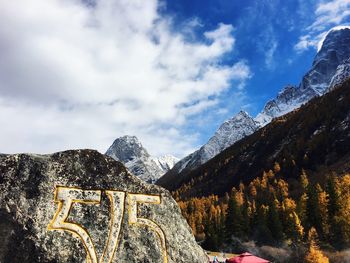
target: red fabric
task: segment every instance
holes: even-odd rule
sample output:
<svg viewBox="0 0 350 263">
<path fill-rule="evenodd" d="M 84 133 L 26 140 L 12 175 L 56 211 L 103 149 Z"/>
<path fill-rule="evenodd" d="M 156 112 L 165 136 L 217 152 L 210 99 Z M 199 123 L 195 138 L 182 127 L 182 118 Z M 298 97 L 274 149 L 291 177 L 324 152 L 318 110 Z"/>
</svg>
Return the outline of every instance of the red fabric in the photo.
<svg viewBox="0 0 350 263">
<path fill-rule="evenodd" d="M 271 262 L 264 259 L 257 257 L 251 254 L 246 252 L 238 256 L 231 258 L 226 261 L 229 263 L 268 263 Z"/>
</svg>

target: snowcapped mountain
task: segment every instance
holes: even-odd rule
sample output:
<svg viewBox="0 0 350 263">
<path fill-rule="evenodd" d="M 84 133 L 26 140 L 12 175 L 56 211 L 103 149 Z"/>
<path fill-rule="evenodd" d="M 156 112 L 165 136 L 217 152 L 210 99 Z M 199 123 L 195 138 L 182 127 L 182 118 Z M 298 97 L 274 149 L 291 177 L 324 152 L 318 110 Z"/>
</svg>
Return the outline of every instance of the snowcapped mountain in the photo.
<svg viewBox="0 0 350 263">
<path fill-rule="evenodd" d="M 215 156 L 222 151 L 233 144 L 235 142 L 254 132 L 259 128 L 258 124 L 254 120 L 248 113 L 244 111 L 240 111 L 239 113 L 230 119 L 224 122 L 215 133 L 214 136 L 209 139 L 209 141 L 198 150 L 182 159 L 177 163 L 175 165 L 173 169 L 176 172 L 180 172 L 185 169 L 192 169 L 204 163 Z"/>
<path fill-rule="evenodd" d="M 178 159 L 175 157 L 170 155 L 166 155 L 158 158 L 156 157 L 152 157 L 142 145 L 136 136 L 124 136 L 116 139 L 106 152 L 106 154 L 114 159 L 123 163 L 131 173 L 137 176 L 141 179 L 150 183 L 154 183 L 155 181 L 169 170 L 174 166 Z"/>
<path fill-rule="evenodd" d="M 287 113 L 300 106 L 303 102 L 303 100 L 299 98 L 298 92 L 298 88 L 294 86 L 287 86 L 279 92 L 276 98 L 267 102 L 262 112 L 257 115 L 255 119 L 261 126 L 265 126 L 268 123 L 275 117 L 277 117 Z"/>
<path fill-rule="evenodd" d="M 157 157 L 153 157 L 153 159 L 154 161 L 163 172 L 163 174 L 172 168 L 179 160 L 179 159 L 171 155 L 163 155 L 165 156 Z"/>
<path fill-rule="evenodd" d="M 261 113 L 258 114 L 255 119 L 261 126 L 265 126 L 267 124 L 274 118 L 285 114 L 297 108 L 306 103 L 314 97 L 322 95 L 328 91 L 328 87 L 332 86 L 332 81 L 337 83 L 347 76 L 349 68 L 350 46 L 350 28 L 335 28 L 328 33 L 323 42 L 321 48 L 315 57 L 311 68 L 304 76 L 299 86 L 299 87 L 288 86 L 278 93 L 277 97 L 267 103 Z M 338 76 L 333 80 L 336 74 Z"/>
<path fill-rule="evenodd" d="M 199 166 L 215 156 L 222 151 L 244 137 L 249 135 L 270 122 L 273 118 L 281 116 L 303 105 L 316 96 L 322 95 L 328 91 L 330 86 L 335 85 L 350 75 L 350 64 L 349 60 L 350 54 L 350 27 L 348 28 L 335 28 L 328 33 L 324 40 L 320 49 L 315 57 L 311 68 L 304 76 L 299 86 L 287 86 L 280 91 L 275 99 L 268 101 L 263 109 L 254 119 L 245 112 L 241 111 L 235 116 L 222 124 L 213 137 L 204 145 L 200 149 L 180 160 L 169 173 L 177 174 L 184 170 L 191 170 Z"/>
<path fill-rule="evenodd" d="M 326 90 L 329 91 L 333 89 L 333 88 L 342 83 L 345 79 L 350 78 L 350 58 L 343 62 L 343 64 L 339 65 L 337 68 L 335 75 L 332 77 L 331 82 L 328 89 Z"/>
</svg>

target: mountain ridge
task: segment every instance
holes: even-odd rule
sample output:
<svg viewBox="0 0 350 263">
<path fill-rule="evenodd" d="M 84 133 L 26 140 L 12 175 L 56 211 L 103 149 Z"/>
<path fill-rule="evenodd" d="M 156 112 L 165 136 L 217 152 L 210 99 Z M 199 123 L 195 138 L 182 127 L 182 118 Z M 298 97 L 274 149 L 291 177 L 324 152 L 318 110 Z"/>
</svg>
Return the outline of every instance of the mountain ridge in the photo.
<svg viewBox="0 0 350 263">
<path fill-rule="evenodd" d="M 334 76 L 338 73 L 337 79 L 344 79 L 346 74 L 350 74 L 350 66 L 347 61 L 350 56 L 350 46 L 346 43 L 350 43 L 350 28 L 342 28 L 329 31 L 323 42 L 322 46 L 315 57 L 311 68 L 304 76 L 299 86 L 288 85 L 281 90 L 274 99 L 268 101 L 260 113 L 254 118 L 247 113 L 248 118 L 246 123 L 241 123 L 240 127 L 235 126 L 235 117 L 240 115 L 242 111 L 225 122 L 220 126 L 215 134 L 198 150 L 183 158 L 167 173 L 176 174 L 180 174 L 181 172 L 194 169 L 203 164 L 231 145 L 269 123 L 275 118 L 288 113 L 308 102 L 313 98 L 324 94 L 329 91 L 329 87 L 332 81 Z M 224 133 L 219 132 L 222 126 L 231 121 L 231 129 Z M 238 136 L 229 138 L 225 143 L 227 133 L 238 134 Z M 205 151 L 212 148 L 217 149 L 222 149 L 219 151 Z M 214 141 L 218 141 L 217 145 L 213 147 Z M 252 122 L 257 126 L 252 129 Z M 241 135 L 245 129 L 245 136 Z"/>
<path fill-rule="evenodd" d="M 350 79 L 347 79 L 343 84 L 321 97 L 316 97 L 302 107 L 276 119 L 261 129 L 237 142 L 204 164 L 193 170 L 185 172 L 179 176 L 168 173 L 156 183 L 174 192 L 181 198 L 205 196 L 212 194 L 222 195 L 241 182 L 248 182 L 257 177 L 261 176 L 263 172 L 273 168 L 276 162 L 280 165 L 281 172 L 287 179 L 296 180 L 304 168 L 313 177 L 320 177 L 324 174 L 334 172 L 342 174 L 350 171 L 350 107 Z"/>
<path fill-rule="evenodd" d="M 113 143 L 108 149 L 105 154 L 109 156 L 118 161 L 122 162 L 127 168 L 130 172 L 146 182 L 153 183 L 170 169 L 172 168 L 177 160 L 177 158 L 171 155 L 167 155 L 159 157 L 155 157 L 151 156 L 148 152 L 143 146 L 136 136 L 125 135 L 116 139 Z"/>
</svg>

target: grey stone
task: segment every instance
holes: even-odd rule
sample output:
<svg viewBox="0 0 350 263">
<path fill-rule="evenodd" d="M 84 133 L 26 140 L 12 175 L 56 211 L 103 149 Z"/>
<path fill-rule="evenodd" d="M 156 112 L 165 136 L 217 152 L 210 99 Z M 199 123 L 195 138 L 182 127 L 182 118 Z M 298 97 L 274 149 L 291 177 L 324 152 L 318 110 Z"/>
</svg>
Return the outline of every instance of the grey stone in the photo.
<svg viewBox="0 0 350 263">
<path fill-rule="evenodd" d="M 189 227 L 182 215 L 179 208 L 168 191 L 160 187 L 148 184 L 128 173 L 123 165 L 109 157 L 92 150 L 74 150 L 47 155 L 24 154 L 8 155 L 0 155 L 0 262 L 90 262 L 83 244 L 82 240 L 66 230 L 49 230 L 49 225 L 60 205 L 54 202 L 54 192 L 57 186 L 66 187 L 76 187 L 88 190 L 113 190 L 125 193 L 125 208 L 122 218 L 119 239 L 114 234 L 110 240 L 118 240 L 112 262 L 165 262 L 161 247 L 161 237 L 150 227 L 130 225 L 130 193 L 159 196 L 161 204 L 139 203 L 137 216 L 151 220 L 159 226 L 166 238 L 166 244 L 167 262 L 207 262 L 207 258 L 203 250 L 197 245 Z M 86 229 L 95 247 L 96 254 L 99 258 L 103 252 L 110 229 L 111 219 L 111 203 L 108 198 L 105 191 L 101 191 L 101 199 L 99 204 L 73 203 L 66 221 L 77 224 Z M 81 198 L 91 198 L 84 191 Z"/>
</svg>

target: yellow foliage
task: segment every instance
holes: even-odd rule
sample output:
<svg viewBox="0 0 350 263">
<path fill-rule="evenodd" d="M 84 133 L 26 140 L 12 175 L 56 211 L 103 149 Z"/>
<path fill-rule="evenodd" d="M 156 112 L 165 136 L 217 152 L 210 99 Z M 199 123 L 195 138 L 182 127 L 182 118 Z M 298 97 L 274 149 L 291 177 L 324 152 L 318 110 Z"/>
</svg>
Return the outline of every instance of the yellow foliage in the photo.
<svg viewBox="0 0 350 263">
<path fill-rule="evenodd" d="M 314 227 L 309 230 L 308 237 L 309 245 L 309 249 L 306 255 L 305 254 L 305 259 L 304 259 L 306 263 L 329 263 L 329 259 L 325 256 L 323 255 L 321 250 L 318 248 L 317 241 L 317 232 Z"/>
<path fill-rule="evenodd" d="M 317 247 L 310 246 L 309 250 L 305 257 L 305 262 L 308 263 L 329 263 L 329 259 L 325 256 L 322 253 Z"/>
<path fill-rule="evenodd" d="M 275 162 L 274 167 L 274 172 L 276 173 L 280 172 L 281 168 L 278 162 Z"/>
</svg>

